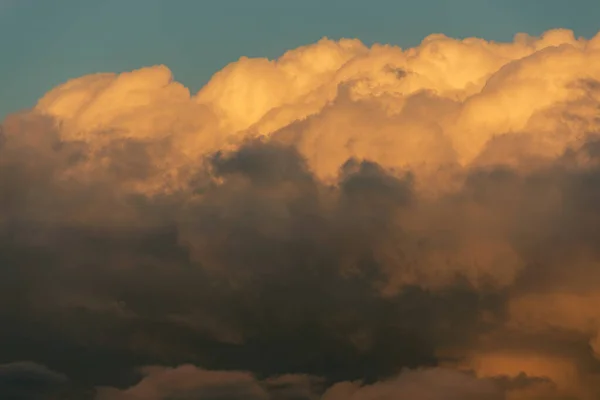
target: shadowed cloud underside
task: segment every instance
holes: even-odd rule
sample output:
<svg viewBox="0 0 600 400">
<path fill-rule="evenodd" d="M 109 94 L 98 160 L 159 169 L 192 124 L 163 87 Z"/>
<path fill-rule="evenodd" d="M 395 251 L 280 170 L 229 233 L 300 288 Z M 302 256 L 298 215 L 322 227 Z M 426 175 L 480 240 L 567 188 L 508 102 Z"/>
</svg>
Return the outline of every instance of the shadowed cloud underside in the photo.
<svg viewBox="0 0 600 400">
<path fill-rule="evenodd" d="M 174 80 L 167 66 L 154 66 L 120 74 L 103 73 L 73 79 L 47 92 L 33 109 L 7 116 L 0 129 L 0 392 L 19 399 L 86 398 L 101 400 L 179 399 L 464 400 L 596 399 L 600 394 L 600 62 L 600 37 L 576 38 L 569 30 L 552 30 L 537 38 L 518 34 L 510 44 L 430 35 L 418 47 L 406 49 L 385 45 L 366 46 L 358 40 L 328 40 L 291 50 L 278 59 L 243 58 L 220 71 L 196 94 Z"/>
</svg>

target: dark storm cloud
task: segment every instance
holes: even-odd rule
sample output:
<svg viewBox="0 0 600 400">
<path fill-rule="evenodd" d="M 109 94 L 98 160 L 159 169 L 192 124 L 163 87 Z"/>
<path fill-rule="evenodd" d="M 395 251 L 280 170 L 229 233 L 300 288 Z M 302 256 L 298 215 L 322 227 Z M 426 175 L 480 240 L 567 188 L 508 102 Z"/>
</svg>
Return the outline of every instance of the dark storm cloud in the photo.
<svg viewBox="0 0 600 400">
<path fill-rule="evenodd" d="M 51 370 L 41 365 L 31 362 L 15 362 L 0 365 L 0 393 L 4 399 L 17 400 L 50 400 L 54 399 L 75 400 L 93 399 L 94 391 L 81 386 L 71 381 L 64 375 Z"/>
<path fill-rule="evenodd" d="M 532 343 L 519 327 L 508 327 L 510 302 L 522 295 L 563 287 L 578 290 L 598 288 L 593 263 L 583 262 L 566 271 L 560 264 L 578 257 L 597 262 L 598 176 L 596 143 L 593 138 L 542 169 L 525 172 L 504 165 L 469 170 L 459 192 L 433 200 L 421 198 L 415 189 L 415 177 L 409 172 L 387 170 L 372 161 L 351 159 L 341 167 L 338 182 L 332 186 L 317 180 L 295 148 L 261 140 L 248 142 L 236 151 L 218 153 L 208 158 L 186 189 L 156 196 L 138 194 L 125 185 L 153 174 L 154 145 L 138 141 L 119 142 L 99 153 L 111 162 L 90 170 L 85 180 L 65 178 L 65 172 L 97 156 L 87 143 L 61 143 L 48 120 L 18 117 L 4 125 L 0 159 L 0 319 L 0 361 L 33 360 L 65 374 L 74 382 L 88 388 L 106 386 L 103 396 L 127 396 L 118 390 L 158 379 L 160 369 L 142 373 L 137 368 L 149 365 L 202 367 L 206 378 L 191 377 L 192 381 L 210 386 L 194 388 L 187 398 L 250 398 L 301 399 L 319 396 L 333 383 L 346 381 L 361 400 L 373 398 L 379 390 L 396 397 L 395 379 L 409 380 L 403 369 L 463 362 L 472 351 L 535 351 L 572 357 L 584 374 L 595 374 L 600 366 L 586 348 L 590 333 L 567 324 L 560 330 L 537 335 Z M 521 261 L 514 271 L 515 281 L 504 277 L 504 264 L 466 265 L 462 240 L 484 231 L 493 236 L 486 243 L 494 254 L 496 239 L 515 247 Z M 481 382 L 472 377 L 472 399 L 521 387 L 516 384 Z M 214 388 L 211 372 L 246 371 Z M 431 267 L 437 262 L 455 269 L 450 274 Z M 445 371 L 432 373 L 431 382 L 444 382 Z M 427 390 L 419 378 L 414 390 Z M 319 377 L 306 384 L 299 376 Z"/>
<path fill-rule="evenodd" d="M 133 195 L 116 196 L 105 171 L 94 171 L 88 183 L 60 181 L 55 176 L 87 156 L 85 144 L 70 148 L 47 135 L 48 129 L 34 125 L 7 137 L 0 153 L 3 167 L 2 193 L 11 193 L 2 206 L 4 311 L 10 327 L 2 331 L 5 361 L 23 355 L 87 381 L 115 379 L 116 371 L 146 364 L 196 362 L 206 367 L 249 369 L 262 374 L 309 373 L 337 379 L 373 378 L 395 372 L 401 367 L 435 364 L 436 333 L 447 318 L 474 322 L 483 298 L 466 286 L 443 293 L 429 293 L 416 287 L 387 300 L 380 296 L 377 288 L 386 277 L 370 248 L 396 208 L 407 207 L 413 197 L 410 180 L 396 179 L 373 163 L 352 161 L 344 167 L 340 187 L 326 187 L 314 179 L 295 149 L 253 141 L 234 154 L 212 157 L 213 174 L 223 182 L 207 185 L 198 199 L 189 200 L 179 192 L 166 199 L 140 199 Z M 111 153 L 112 166 L 139 152 Z M 453 303 L 463 311 L 442 317 Z M 118 223 L 121 214 L 127 223 Z M 36 133 L 44 142 L 35 141 Z"/>
</svg>

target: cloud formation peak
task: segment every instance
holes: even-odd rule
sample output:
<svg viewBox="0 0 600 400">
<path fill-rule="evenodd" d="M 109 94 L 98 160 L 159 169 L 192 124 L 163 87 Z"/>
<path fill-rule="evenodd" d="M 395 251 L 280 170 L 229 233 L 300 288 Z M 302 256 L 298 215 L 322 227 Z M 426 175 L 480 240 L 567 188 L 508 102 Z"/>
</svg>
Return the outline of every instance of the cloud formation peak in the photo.
<svg viewBox="0 0 600 400">
<path fill-rule="evenodd" d="M 99 73 L 71 80 L 43 95 L 35 108 L 8 117 L 0 127 L 0 324 L 0 391 L 19 393 L 19 379 L 45 382 L 23 395 L 38 399 L 61 392 L 105 400 L 186 398 L 215 399 L 511 399 L 596 399 L 600 394 L 600 314 L 595 306 L 600 298 L 600 191 L 600 34 L 590 39 L 576 38 L 569 30 L 553 30 L 538 38 L 520 34 L 509 44 L 471 38 L 456 40 L 437 33 L 410 50 L 382 44 L 368 47 L 357 40 L 328 40 L 291 50 L 276 60 L 244 57 L 221 70 L 195 95 L 175 80 L 167 66 L 154 66 L 120 74 Z"/>
</svg>

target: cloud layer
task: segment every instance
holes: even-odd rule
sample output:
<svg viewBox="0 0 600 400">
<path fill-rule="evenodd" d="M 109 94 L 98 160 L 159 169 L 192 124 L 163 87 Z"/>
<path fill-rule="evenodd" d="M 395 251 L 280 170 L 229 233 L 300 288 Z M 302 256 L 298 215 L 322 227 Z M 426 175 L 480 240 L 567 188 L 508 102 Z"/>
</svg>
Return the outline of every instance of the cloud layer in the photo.
<svg viewBox="0 0 600 400">
<path fill-rule="evenodd" d="M 577 40 L 569 30 L 553 30 L 537 38 L 518 34 L 512 43 L 495 43 L 473 38 L 458 40 L 434 34 L 412 49 L 377 44 L 369 48 L 357 40 L 327 40 L 289 51 L 277 60 L 243 58 L 220 71 L 195 95 L 175 80 L 164 65 L 121 74 L 97 74 L 74 79 L 46 93 L 34 108 L 8 117 L 0 127 L 0 364 L 0 391 L 38 399 L 58 392 L 106 400 L 189 398 L 198 399 L 417 399 L 596 399 L 600 394 L 600 214 L 600 36 Z"/>
</svg>

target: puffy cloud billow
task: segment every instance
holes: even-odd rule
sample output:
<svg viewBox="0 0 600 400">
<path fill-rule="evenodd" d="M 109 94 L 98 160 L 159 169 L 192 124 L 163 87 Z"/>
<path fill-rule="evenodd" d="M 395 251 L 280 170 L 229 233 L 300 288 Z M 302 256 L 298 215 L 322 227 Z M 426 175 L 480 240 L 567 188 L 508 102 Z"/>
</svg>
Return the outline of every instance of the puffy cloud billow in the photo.
<svg viewBox="0 0 600 400">
<path fill-rule="evenodd" d="M 0 398 L 31 399 L 164 400 L 169 399 L 466 400 L 597 399 L 600 394 L 600 37 L 576 38 L 568 30 L 554 30 L 537 37 L 517 35 L 511 44 L 431 35 L 414 49 L 382 45 L 366 46 L 357 40 L 326 40 L 287 52 L 277 60 L 242 58 L 219 71 L 196 95 L 174 80 L 167 66 L 155 66 L 120 74 L 96 74 L 71 80 L 45 94 L 34 108 L 6 117 L 0 129 Z"/>
</svg>

